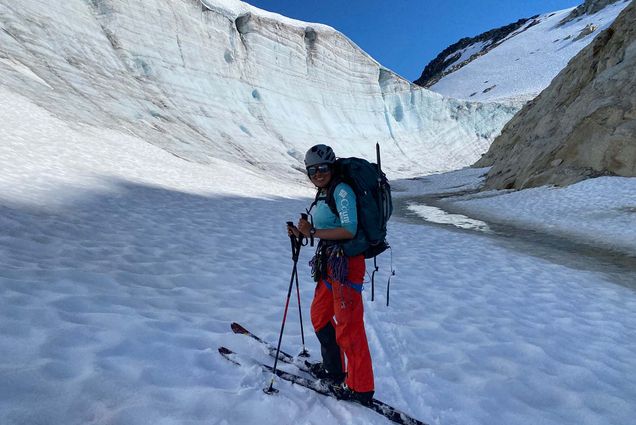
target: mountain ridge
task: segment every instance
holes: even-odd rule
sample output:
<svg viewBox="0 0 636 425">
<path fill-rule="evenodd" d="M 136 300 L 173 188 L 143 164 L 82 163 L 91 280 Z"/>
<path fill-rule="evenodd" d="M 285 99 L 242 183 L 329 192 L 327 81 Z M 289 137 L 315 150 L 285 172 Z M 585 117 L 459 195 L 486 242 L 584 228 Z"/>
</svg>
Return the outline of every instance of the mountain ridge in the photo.
<svg viewBox="0 0 636 425">
<path fill-rule="evenodd" d="M 488 31 L 477 36 L 463 39 L 446 49 L 426 67 L 421 78 L 415 81 L 443 95 L 460 99 L 470 99 L 484 102 L 497 101 L 516 101 L 525 102 L 537 96 L 580 50 L 590 43 L 596 35 L 609 26 L 621 10 L 627 6 L 630 0 L 588 0 L 579 7 L 549 12 Z"/>
<path fill-rule="evenodd" d="M 572 59 L 568 65 L 537 98 L 530 102 L 507 124 L 486 153 L 474 166 L 491 166 L 486 181 L 486 189 L 520 189 L 545 185 L 565 186 L 588 178 L 609 175 L 636 177 L 636 56 L 636 4 L 632 1 L 608 28 L 598 35 L 593 42 Z"/>
<path fill-rule="evenodd" d="M 425 88 L 429 88 L 445 76 L 462 67 L 477 57 L 487 53 L 490 50 L 495 47 L 512 33 L 524 26 L 527 22 L 537 18 L 538 15 L 528 18 L 522 18 L 515 22 L 510 24 L 492 29 L 472 37 L 464 37 L 451 45 L 439 53 L 437 57 L 427 64 L 420 77 L 412 82 Z M 474 44 L 481 42 L 487 44 L 480 50 L 461 62 L 457 62 L 462 58 L 461 50 L 465 49 Z"/>
</svg>

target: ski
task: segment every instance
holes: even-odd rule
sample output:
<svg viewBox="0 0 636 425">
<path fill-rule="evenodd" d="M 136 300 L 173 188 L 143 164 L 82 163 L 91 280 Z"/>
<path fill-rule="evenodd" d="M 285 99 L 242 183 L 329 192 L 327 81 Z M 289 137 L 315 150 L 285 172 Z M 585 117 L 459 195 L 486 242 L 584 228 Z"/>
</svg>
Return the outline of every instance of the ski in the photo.
<svg viewBox="0 0 636 425">
<path fill-rule="evenodd" d="M 371 405 L 366 405 L 352 401 L 349 402 L 368 408 L 387 418 L 395 423 L 405 425 L 427 425 L 427 424 L 409 416 L 405 413 L 381 401 L 374 398 Z M 329 386 L 317 380 L 313 380 L 278 369 L 275 372 L 277 376 L 284 380 L 291 382 L 312 390 L 320 394 L 331 397 L 336 398 Z M 252 359 L 247 359 L 240 355 L 225 347 L 221 347 L 217 349 L 224 358 L 237 365 L 253 364 L 259 366 L 267 372 L 274 372 L 273 367 Z"/>
<path fill-rule="evenodd" d="M 264 346 L 267 350 L 269 355 L 274 358 L 276 357 L 277 347 L 271 343 L 262 339 L 239 324 L 234 322 L 230 325 L 232 330 L 235 334 L 239 334 L 247 336 L 255 340 Z M 313 364 L 309 361 L 297 359 L 293 356 L 280 349 L 278 359 L 286 363 L 294 365 L 304 372 L 311 374 L 310 366 Z"/>
</svg>

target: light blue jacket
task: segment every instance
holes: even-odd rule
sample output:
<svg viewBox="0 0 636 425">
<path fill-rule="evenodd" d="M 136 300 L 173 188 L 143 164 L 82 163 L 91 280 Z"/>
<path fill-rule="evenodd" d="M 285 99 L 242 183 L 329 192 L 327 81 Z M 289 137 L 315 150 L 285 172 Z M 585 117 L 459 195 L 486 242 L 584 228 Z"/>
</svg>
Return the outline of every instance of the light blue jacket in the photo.
<svg viewBox="0 0 636 425">
<path fill-rule="evenodd" d="M 334 196 L 339 217 L 335 215 L 328 206 L 326 196 L 327 196 L 326 189 L 322 192 L 316 204 L 316 208 L 313 216 L 315 229 L 329 229 L 342 227 L 349 231 L 354 236 L 357 231 L 357 220 L 356 197 L 352 188 L 347 183 L 339 183 L 334 190 Z"/>
</svg>

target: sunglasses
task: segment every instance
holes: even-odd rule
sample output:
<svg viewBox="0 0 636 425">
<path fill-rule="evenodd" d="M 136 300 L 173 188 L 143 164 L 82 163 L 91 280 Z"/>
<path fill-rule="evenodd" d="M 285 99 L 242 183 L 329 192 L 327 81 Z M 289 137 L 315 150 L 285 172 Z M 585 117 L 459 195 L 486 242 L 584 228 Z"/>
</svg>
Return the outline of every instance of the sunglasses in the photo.
<svg viewBox="0 0 636 425">
<path fill-rule="evenodd" d="M 326 173 L 330 171 L 331 169 L 330 165 L 328 164 L 320 164 L 322 165 L 318 165 L 307 167 L 307 173 L 310 178 L 319 172 L 322 173 Z"/>
</svg>

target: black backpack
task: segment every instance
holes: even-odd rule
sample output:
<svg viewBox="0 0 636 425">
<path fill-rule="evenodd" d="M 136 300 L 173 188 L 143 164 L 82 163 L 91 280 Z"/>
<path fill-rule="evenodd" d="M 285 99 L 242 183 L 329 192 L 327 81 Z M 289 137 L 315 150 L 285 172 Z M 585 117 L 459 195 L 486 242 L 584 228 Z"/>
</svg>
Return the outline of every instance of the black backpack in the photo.
<svg viewBox="0 0 636 425">
<path fill-rule="evenodd" d="M 377 164 L 369 162 L 360 158 L 343 158 L 336 160 L 333 170 L 333 176 L 327 195 L 327 203 L 334 214 L 338 216 L 334 194 L 335 188 L 339 183 L 343 182 L 351 186 L 356 196 L 358 229 L 354 238 L 342 243 L 344 253 L 348 256 L 363 254 L 365 258 L 374 258 L 374 270 L 371 276 L 371 300 L 374 301 L 374 278 L 378 268 L 375 257 L 390 247 L 386 241 L 387 223 L 393 211 L 391 192 L 390 186 L 385 174 L 381 171 L 380 151 L 379 144 L 376 144 Z M 389 277 L 387 284 L 386 305 L 389 306 L 389 296 L 391 277 Z M 315 206 L 322 191 L 318 190 L 316 197 L 308 212 Z M 391 266 L 391 276 L 396 274 Z"/>
<path fill-rule="evenodd" d="M 386 241 L 387 229 L 387 223 L 393 211 L 391 192 L 389 183 L 379 164 L 379 145 L 376 145 L 378 157 L 378 165 L 361 158 L 340 158 L 334 163 L 332 181 L 327 194 L 327 203 L 334 214 L 338 215 L 334 194 L 335 189 L 338 184 L 343 182 L 351 186 L 356 196 L 358 229 L 354 238 L 346 241 L 342 245 L 345 255 L 352 256 L 363 254 L 367 258 L 373 258 L 386 250 L 389 246 Z M 319 190 L 317 196 L 312 206 L 318 201 Z"/>
</svg>

